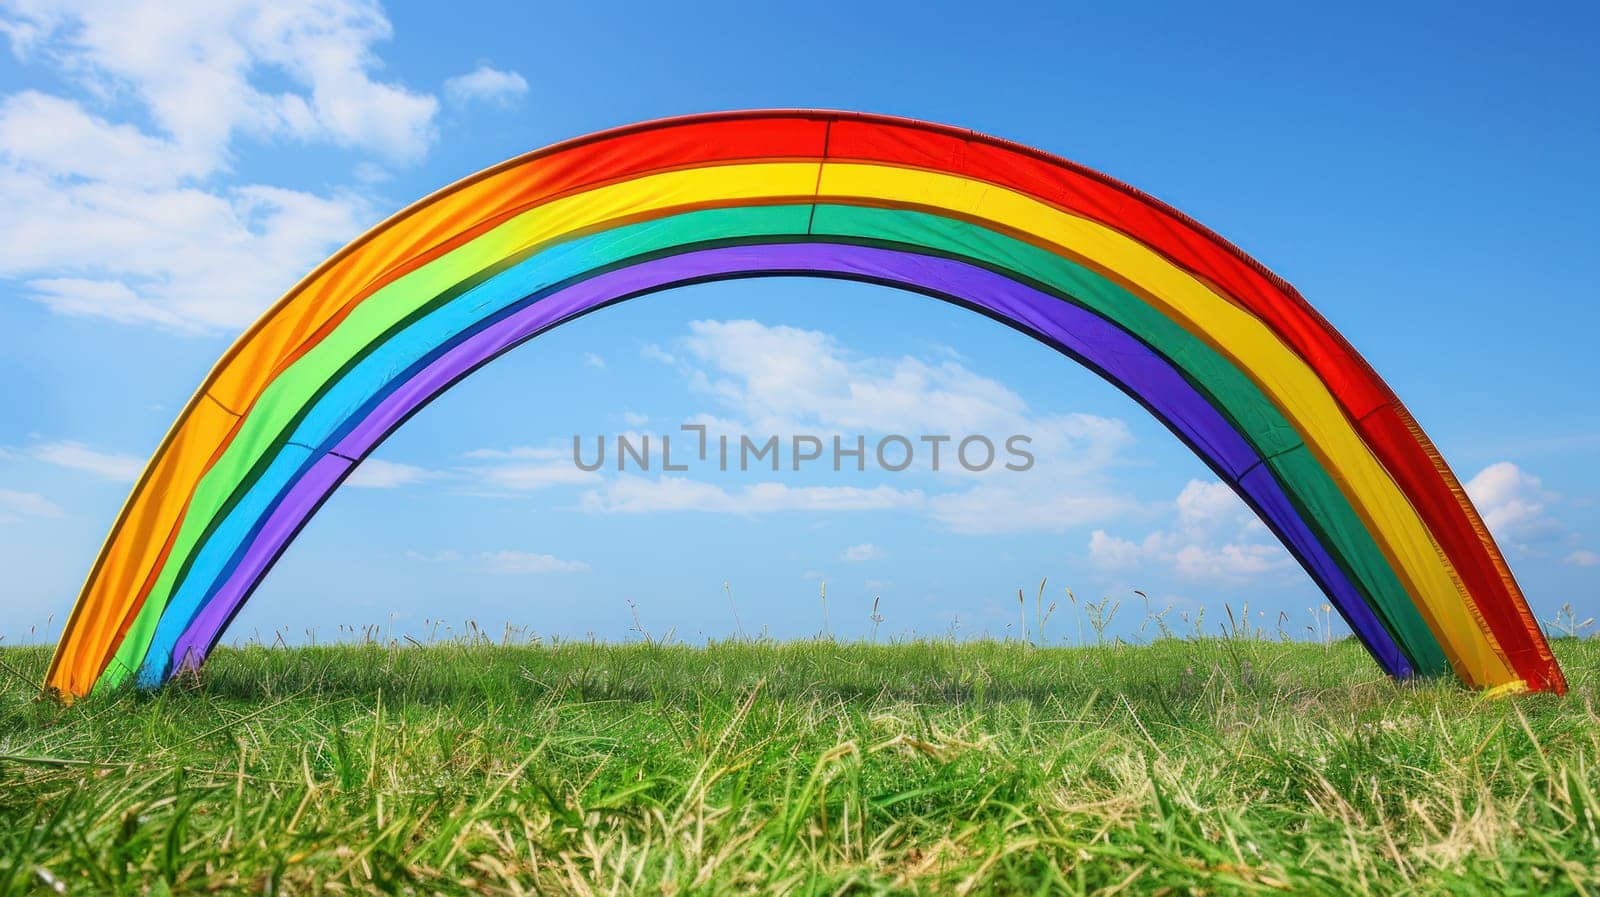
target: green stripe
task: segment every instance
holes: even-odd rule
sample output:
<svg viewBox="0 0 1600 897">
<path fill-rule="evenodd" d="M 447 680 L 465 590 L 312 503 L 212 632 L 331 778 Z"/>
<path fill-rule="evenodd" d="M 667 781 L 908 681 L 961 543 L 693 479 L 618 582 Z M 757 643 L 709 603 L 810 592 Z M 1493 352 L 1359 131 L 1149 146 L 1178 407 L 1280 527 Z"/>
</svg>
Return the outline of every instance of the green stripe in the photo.
<svg viewBox="0 0 1600 897">
<path fill-rule="evenodd" d="M 917 247 L 964 258 L 1010 273 L 1092 309 L 1124 327 L 1173 362 L 1232 422 L 1263 456 L 1271 458 L 1270 468 L 1311 528 L 1369 602 L 1421 674 L 1448 671 L 1444 655 L 1370 535 L 1325 471 L 1300 445 L 1298 434 L 1256 387 L 1226 359 L 1130 293 L 1082 267 L 1039 248 L 974 225 L 917 212 L 820 205 L 813 216 L 811 206 L 746 207 L 695 212 L 622 227 L 591 238 L 592 271 L 709 242 L 748 242 L 771 236 L 801 238 L 810 216 L 813 233 Z M 493 249 L 503 252 L 506 241 L 480 238 L 384 287 L 355 308 L 342 325 L 266 387 L 235 440 L 198 486 L 172 551 L 142 609 L 99 684 L 115 685 L 139 666 L 161 613 L 198 548 L 260 475 L 310 407 L 342 374 L 396 331 L 498 272 L 531 256 L 528 252 L 495 259 Z"/>
</svg>

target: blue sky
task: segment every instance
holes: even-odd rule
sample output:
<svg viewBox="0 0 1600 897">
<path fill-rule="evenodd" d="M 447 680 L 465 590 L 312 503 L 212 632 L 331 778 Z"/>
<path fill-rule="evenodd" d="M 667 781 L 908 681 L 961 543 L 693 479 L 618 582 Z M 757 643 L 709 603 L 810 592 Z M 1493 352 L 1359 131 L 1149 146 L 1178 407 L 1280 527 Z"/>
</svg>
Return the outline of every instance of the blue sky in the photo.
<svg viewBox="0 0 1600 897">
<path fill-rule="evenodd" d="M 1600 189 L 1600 64 L 1592 50 L 1596 13 L 1582 4 L 1472 4 L 1310 11 L 1271 5 L 1096 5 L 814 4 L 765 12 L 746 5 L 483 5 L 388 3 L 0 3 L 0 604 L 5 642 L 52 639 L 138 468 L 230 338 L 320 259 L 395 208 L 482 167 L 558 139 L 645 118 L 738 107 L 813 106 L 888 112 L 962 125 L 1041 147 L 1111 173 L 1174 204 L 1236 242 L 1296 285 L 1389 379 L 1472 488 L 1542 619 L 1566 601 L 1593 613 L 1600 570 L 1600 406 L 1592 345 L 1600 320 L 1592 270 Z M 606 310 L 543 337 L 458 386 L 389 441 L 306 530 L 234 626 L 233 637 L 379 623 L 426 634 L 430 620 L 629 638 L 631 600 L 646 628 L 692 640 L 730 634 L 729 583 L 744 630 L 799 637 L 821 629 L 820 585 L 827 582 L 832 632 L 864 637 L 877 596 L 885 633 L 1011 634 L 1019 587 L 1064 604 L 1047 636 L 1078 637 L 1065 597 L 1125 599 L 1116 632 L 1137 634 L 1140 588 L 1174 624 L 1248 601 L 1262 623 L 1302 633 L 1320 599 L 1308 580 L 1200 463 L 1122 394 L 1027 339 L 970 313 L 881 287 L 783 279 L 692 287 Z M 878 473 L 584 475 L 563 458 L 572 434 L 661 433 L 695 420 L 734 430 L 1029 432 L 1039 460 L 1028 474 Z"/>
</svg>

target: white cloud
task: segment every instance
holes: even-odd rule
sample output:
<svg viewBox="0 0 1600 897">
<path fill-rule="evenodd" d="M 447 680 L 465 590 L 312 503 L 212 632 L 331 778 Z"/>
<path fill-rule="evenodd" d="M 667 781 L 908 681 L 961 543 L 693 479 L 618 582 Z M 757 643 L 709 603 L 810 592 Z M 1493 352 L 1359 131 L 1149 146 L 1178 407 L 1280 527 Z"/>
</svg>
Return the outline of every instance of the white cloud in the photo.
<svg viewBox="0 0 1600 897">
<path fill-rule="evenodd" d="M 38 28 L 26 22 L 0 18 L 0 33 L 6 36 L 14 54 L 20 59 L 27 59 L 41 37 Z"/>
<path fill-rule="evenodd" d="M 910 357 L 891 359 L 857 358 L 826 333 L 748 320 L 718 321 L 693 321 L 684 345 L 690 355 L 711 369 L 699 387 L 740 413 L 754 427 L 775 432 L 794 431 L 806 423 L 846 432 L 894 432 L 911 433 L 978 432 L 999 422 L 1018 419 L 1027 412 L 1023 399 L 997 381 L 977 375 L 953 360 L 934 364 Z"/>
<path fill-rule="evenodd" d="M 1254 525 L 1257 519 L 1231 489 L 1221 482 L 1190 480 L 1171 505 L 1176 517 L 1176 528 L 1153 531 L 1139 543 L 1095 529 L 1087 546 L 1090 562 L 1107 571 L 1129 570 L 1148 565 L 1167 568 L 1187 579 L 1245 581 L 1291 568 L 1293 559 L 1279 544 L 1241 540 L 1266 531 Z"/>
<path fill-rule="evenodd" d="M 27 90 L 0 97 L 0 276 L 23 282 L 22 294 L 60 313 L 195 332 L 235 329 L 247 323 L 338 246 L 376 217 L 369 199 L 339 189 L 320 194 L 259 184 L 224 184 L 239 140 L 340 146 L 400 163 L 420 158 L 432 140 L 437 100 L 374 75 L 381 65 L 372 48 L 391 34 L 380 6 L 365 0 L 314 0 L 142 3 L 0 1 L 13 52 L 26 62 L 53 66 L 85 100 Z"/>
<path fill-rule="evenodd" d="M 88 92 L 112 99 L 130 98 L 145 110 L 157 131 L 214 170 L 228 164 L 229 143 L 237 133 L 353 147 L 402 160 L 418 158 L 432 141 L 437 99 L 373 77 L 381 64 L 372 48 L 392 36 L 392 28 L 378 4 L 364 0 L 171 0 L 161 3 L 43 0 L 10 0 L 9 22 L 27 32 L 26 58 L 45 57 Z"/>
<path fill-rule="evenodd" d="M 1248 512 L 1248 508 L 1230 487 L 1219 481 L 1190 480 L 1175 500 L 1180 520 L 1184 525 L 1207 525 L 1214 522 L 1236 518 Z"/>
<path fill-rule="evenodd" d="M 484 448 L 471 450 L 464 453 L 464 457 L 473 460 L 496 461 L 529 459 L 547 461 L 560 460 L 564 455 L 562 449 L 555 447 L 518 446 L 507 449 Z"/>
<path fill-rule="evenodd" d="M 1089 545 L 1089 555 L 1091 562 L 1104 569 L 1111 570 L 1129 569 L 1138 565 L 1144 557 L 1143 547 L 1129 540 L 1109 535 L 1102 530 L 1097 529 L 1092 533 Z"/>
<path fill-rule="evenodd" d="M 358 488 L 389 489 L 412 485 L 439 478 L 442 474 L 418 466 L 369 458 L 364 460 L 352 471 L 344 484 Z"/>
<path fill-rule="evenodd" d="M 390 180 L 393 175 L 387 168 L 369 160 L 365 160 L 356 164 L 352 169 L 352 175 L 360 182 L 364 184 L 377 184 Z"/>
<path fill-rule="evenodd" d="M 89 473 L 99 478 L 121 483 L 133 483 L 144 469 L 145 460 L 136 456 L 98 451 L 76 441 L 61 441 L 38 445 L 31 448 L 28 453 L 35 459 L 57 466 Z"/>
<path fill-rule="evenodd" d="M 1498 462 L 1483 469 L 1465 484 L 1465 488 L 1488 527 L 1497 539 L 1522 547 L 1529 544 L 1559 541 L 1565 536 L 1565 528 L 1547 516 L 1548 507 L 1561 498 L 1558 494 L 1545 489 L 1540 478 L 1524 471 L 1511 462 Z"/>
<path fill-rule="evenodd" d="M 506 105 L 526 94 L 529 88 L 523 76 L 517 72 L 497 70 L 487 65 L 480 65 L 472 72 L 447 79 L 444 85 L 445 96 L 458 103 L 473 101 L 483 101 Z"/>
<path fill-rule="evenodd" d="M 479 556 L 488 566 L 490 572 L 505 574 L 532 574 L 589 572 L 591 568 L 584 562 L 564 560 L 548 554 L 541 554 L 519 551 L 504 550 L 485 553 Z"/>
<path fill-rule="evenodd" d="M 886 557 L 886 552 L 880 547 L 871 543 L 864 543 L 849 547 L 842 553 L 841 558 L 846 561 L 853 562 L 860 562 L 880 560 Z"/>
<path fill-rule="evenodd" d="M 446 482 L 473 494 L 496 496 L 534 491 L 558 486 L 591 485 L 602 480 L 598 473 L 582 470 L 573 464 L 569 449 L 524 446 L 505 449 L 483 448 L 463 453 L 469 463 L 444 470 L 430 469 L 414 465 L 370 459 L 363 461 L 347 480 L 347 484 L 358 487 L 388 489 L 435 481 Z"/>
<path fill-rule="evenodd" d="M 1586 549 L 1582 549 L 1572 552 L 1563 559 L 1563 563 L 1574 567 L 1591 567 L 1600 565 L 1600 554 Z"/>
<path fill-rule="evenodd" d="M 580 485 L 594 482 L 600 479 L 597 473 L 582 470 L 573 465 L 569 460 L 565 463 L 531 464 L 508 464 L 475 468 L 471 473 L 479 486 L 491 490 L 525 492 L 557 486 Z"/>
<path fill-rule="evenodd" d="M 871 488 L 812 486 L 792 487 L 782 483 L 761 483 L 730 490 L 709 483 L 677 477 L 653 479 L 626 475 L 607 482 L 602 488 L 585 492 L 581 506 L 592 513 L 651 513 L 679 511 L 755 514 L 788 511 L 859 511 L 913 509 L 924 506 L 926 498 L 921 491 L 904 491 L 885 486 Z"/>
<path fill-rule="evenodd" d="M 1075 488 L 1070 478 L 1064 478 L 1044 489 L 1033 489 L 1026 485 L 980 485 L 964 490 L 937 495 L 929 500 L 930 514 L 948 530 L 959 533 L 980 534 L 1033 532 L 1060 532 L 1090 523 L 1129 516 L 1140 510 L 1141 505 L 1130 497 L 1104 492 L 1103 487 L 1090 483 Z"/>
<path fill-rule="evenodd" d="M 583 358 L 586 365 L 598 369 L 606 369 L 606 364 L 604 358 L 597 354 L 592 352 L 585 352 Z"/>
<path fill-rule="evenodd" d="M 325 257 L 334 245 L 355 235 L 370 215 L 366 201 L 350 196 L 321 197 L 272 187 L 248 186 L 207 190 L 189 186 L 155 188 L 83 179 L 60 180 L 0 165 L 0 274 L 25 280 L 26 295 L 60 313 L 158 325 L 180 331 L 210 331 L 241 327 Z"/>
<path fill-rule="evenodd" d="M 214 161 L 168 140 L 148 135 L 128 124 L 114 124 L 91 114 L 76 102 L 27 89 L 0 100 L 0 147 L 15 170 L 54 179 L 76 179 L 148 187 L 171 186 L 187 178 L 208 175 L 214 168 Z"/>
<path fill-rule="evenodd" d="M 671 365 L 676 363 L 675 357 L 665 351 L 657 344 L 651 343 L 643 346 L 640 350 L 641 357 L 645 359 Z"/>
<path fill-rule="evenodd" d="M 645 356 L 680 367 L 692 387 L 733 411 L 736 421 L 702 416 L 712 431 L 816 434 L 826 441 L 830 435 L 905 433 L 916 445 L 914 472 L 929 472 L 933 449 L 920 436 L 952 436 L 940 449 L 939 476 L 958 483 L 979 483 L 971 488 L 934 495 L 924 508 L 948 530 L 973 533 L 1057 531 L 1136 510 L 1138 503 L 1114 489 L 1105 472 L 1121 463 L 1134 441 L 1123 421 L 1083 414 L 1034 414 L 1019 394 L 949 358 L 932 362 L 913 357 L 878 358 L 857 356 L 824 332 L 743 320 L 693 322 L 677 357 L 653 345 L 645 348 Z M 967 472 L 956 459 L 961 438 L 975 434 L 990 437 L 999 460 L 982 473 Z M 1024 435 L 1035 463 L 1027 472 L 1006 471 L 1005 462 L 1022 460 L 1006 451 L 1006 439 L 1013 435 Z M 973 456 L 981 464 L 981 445 Z"/>
<path fill-rule="evenodd" d="M 121 323 L 138 323 L 159 325 L 176 330 L 194 329 L 190 321 L 159 303 L 144 299 L 126 284 L 118 281 L 100 281 L 77 278 L 39 278 L 25 282 L 29 297 L 60 314 L 71 316 L 100 317 Z"/>
<path fill-rule="evenodd" d="M 509 449 L 479 449 L 465 453 L 468 459 L 478 463 L 458 471 L 470 481 L 474 490 L 488 493 L 525 492 L 560 486 L 591 484 L 602 479 L 597 473 L 583 470 L 574 464 L 570 451 L 554 447 L 517 447 Z"/>
<path fill-rule="evenodd" d="M 1192 544 L 1183 546 L 1172 554 L 1172 563 L 1178 574 L 1194 579 L 1247 579 L 1288 568 L 1293 560 L 1281 546 L 1273 544 L 1227 544 L 1216 546 Z"/>
<path fill-rule="evenodd" d="M 0 523 L 9 523 L 18 521 L 24 518 L 57 518 L 64 517 L 65 513 L 61 508 L 37 493 L 0 489 Z"/>
</svg>

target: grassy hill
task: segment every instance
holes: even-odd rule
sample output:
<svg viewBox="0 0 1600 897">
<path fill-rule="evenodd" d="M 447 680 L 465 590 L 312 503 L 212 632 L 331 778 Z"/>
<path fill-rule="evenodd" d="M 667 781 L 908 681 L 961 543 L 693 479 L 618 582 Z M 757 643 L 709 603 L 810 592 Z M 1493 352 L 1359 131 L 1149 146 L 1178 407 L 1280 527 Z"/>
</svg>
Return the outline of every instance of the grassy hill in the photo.
<svg viewBox="0 0 1600 897">
<path fill-rule="evenodd" d="M 222 650 L 198 679 L 152 694 L 102 695 L 69 708 L 32 700 L 49 655 L 45 648 L 0 649 L 0 834 L 0 893 L 92 893 L 869 894 L 1507 894 L 1600 893 L 1600 639 L 1556 643 L 1574 687 L 1570 696 L 1490 700 L 1445 683 L 1385 681 L 1358 647 L 1222 637 L 1127 646 L 1037 648 L 1013 642 L 865 644 L 732 642 L 698 648 L 644 644 L 505 645 L 466 640 L 426 646 L 370 645 Z"/>
</svg>

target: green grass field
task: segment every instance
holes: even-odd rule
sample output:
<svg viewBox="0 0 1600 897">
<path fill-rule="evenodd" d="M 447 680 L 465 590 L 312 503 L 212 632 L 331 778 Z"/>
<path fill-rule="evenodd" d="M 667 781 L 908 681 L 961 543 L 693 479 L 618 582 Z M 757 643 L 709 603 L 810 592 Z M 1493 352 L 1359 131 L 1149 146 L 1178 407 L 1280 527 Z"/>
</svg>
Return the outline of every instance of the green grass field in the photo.
<svg viewBox="0 0 1600 897">
<path fill-rule="evenodd" d="M 1390 683 L 1357 647 L 1218 637 L 1130 646 L 1035 648 L 1016 642 L 869 644 L 735 642 L 707 646 L 452 643 L 223 650 L 200 679 L 155 694 L 98 697 L 69 708 L 32 700 L 49 656 L 45 648 L 5 648 L 0 724 L 0 892 L 44 893 L 923 894 L 1600 894 L 1600 638 L 1556 643 L 1574 686 L 1570 696 L 1488 700 L 1452 685 Z"/>
</svg>

